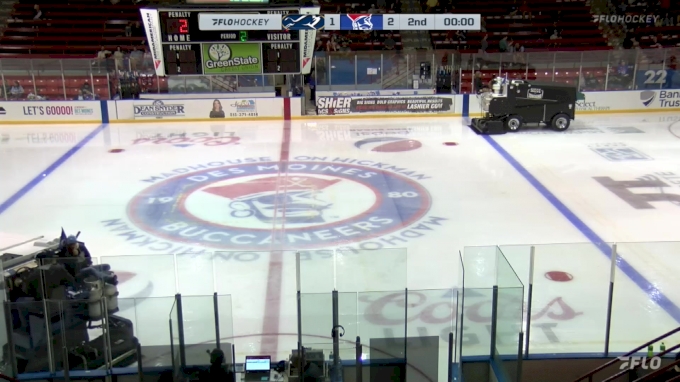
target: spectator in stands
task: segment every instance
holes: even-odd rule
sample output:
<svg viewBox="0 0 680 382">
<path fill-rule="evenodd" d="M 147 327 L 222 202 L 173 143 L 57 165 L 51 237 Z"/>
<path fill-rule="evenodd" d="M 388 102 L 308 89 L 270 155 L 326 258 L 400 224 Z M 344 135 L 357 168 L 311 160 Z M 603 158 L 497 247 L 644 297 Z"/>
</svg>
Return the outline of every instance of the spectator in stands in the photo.
<svg viewBox="0 0 680 382">
<path fill-rule="evenodd" d="M 524 0 L 522 4 L 519 9 L 519 10 L 522 14 L 522 19 L 526 19 L 531 20 L 532 18 L 532 13 L 530 8 L 528 4 L 527 5 L 527 0 Z"/>
<path fill-rule="evenodd" d="M 485 34 L 481 41 L 481 53 L 486 54 L 488 47 L 488 34 Z"/>
<path fill-rule="evenodd" d="M 515 63 L 524 64 L 525 62 L 523 53 L 524 53 L 525 48 L 518 42 L 514 44 L 514 51 L 513 60 Z"/>
<path fill-rule="evenodd" d="M 143 59 L 143 52 L 139 50 L 135 47 L 132 52 L 130 54 L 130 63 L 132 71 L 138 71 L 141 67 L 142 69 Z"/>
<path fill-rule="evenodd" d="M 663 48 L 662 44 L 659 43 L 657 36 L 650 36 L 651 44 L 650 43 L 650 48 Z"/>
<path fill-rule="evenodd" d="M 499 48 L 500 52 L 507 52 L 508 48 L 508 36 L 504 36 L 499 42 Z"/>
<path fill-rule="evenodd" d="M 38 4 L 36 4 L 35 6 L 34 4 L 34 8 L 33 15 L 34 13 L 33 20 L 41 20 L 43 14 Z"/>
<path fill-rule="evenodd" d="M 556 41 L 562 37 L 559 35 L 559 31 L 556 29 L 555 29 L 550 37 L 551 42 L 550 42 L 549 46 L 556 47 L 560 44 Z"/>
<path fill-rule="evenodd" d="M 92 95 L 93 94 L 92 87 L 89 83 L 88 81 L 85 81 L 81 87 L 81 89 L 84 94 L 88 94 Z"/>
<path fill-rule="evenodd" d="M 478 72 L 475 72 L 474 83 L 474 90 L 477 94 L 481 93 L 484 87 L 484 85 L 482 77 L 482 73 L 480 71 L 476 71 Z"/>
<path fill-rule="evenodd" d="M 132 35 L 132 23 L 130 22 L 131 23 L 127 23 L 125 27 L 125 37 L 131 37 Z"/>
<path fill-rule="evenodd" d="M 310 100 L 314 103 L 315 103 L 316 97 L 316 78 L 314 71 L 311 71 L 310 75 L 309 76 L 308 83 L 310 91 Z"/>
<path fill-rule="evenodd" d="M 674 21 L 672 17 L 667 13 L 666 13 L 665 17 L 663 20 L 662 25 L 666 27 L 674 26 Z"/>
<path fill-rule="evenodd" d="M 33 92 L 29 91 L 29 93 L 27 97 L 27 100 L 32 100 L 30 101 L 36 100 L 34 101 L 46 100 L 46 97 L 42 96 L 38 94 L 34 94 Z"/>
<path fill-rule="evenodd" d="M 396 45 L 396 43 L 391 33 L 390 34 L 389 33 L 384 41 L 384 46 L 386 50 L 391 50 L 395 49 Z"/>
<path fill-rule="evenodd" d="M 84 93 L 82 89 L 79 89 L 79 93 L 72 99 L 75 100 L 88 100 L 88 98 L 86 94 Z"/>
<path fill-rule="evenodd" d="M 326 43 L 326 51 L 329 52 L 333 52 L 338 50 L 338 45 L 336 41 L 336 37 L 337 38 L 335 34 L 332 34 Z"/>
<path fill-rule="evenodd" d="M 24 89 L 18 81 L 15 81 L 14 85 L 10 88 L 10 94 L 9 92 L 10 99 L 18 99 L 22 97 L 24 93 Z"/>
<path fill-rule="evenodd" d="M 144 37 L 144 34 L 139 21 L 136 21 L 136 22 L 132 24 L 132 36 L 135 37 Z"/>
<path fill-rule="evenodd" d="M 107 58 L 110 56 L 111 52 L 107 50 L 103 45 L 100 50 L 97 54 L 96 64 L 98 68 L 98 71 L 100 71 L 103 66 L 108 72 Z"/>
<path fill-rule="evenodd" d="M 426 4 L 427 6 L 425 13 L 428 13 L 432 11 L 432 9 L 433 9 L 439 5 L 439 1 L 437 0 L 427 0 Z"/>
<path fill-rule="evenodd" d="M 115 70 L 120 71 L 124 70 L 123 59 L 124 59 L 124 55 L 122 51 L 120 46 L 119 45 L 113 55 L 115 63 Z"/>
</svg>

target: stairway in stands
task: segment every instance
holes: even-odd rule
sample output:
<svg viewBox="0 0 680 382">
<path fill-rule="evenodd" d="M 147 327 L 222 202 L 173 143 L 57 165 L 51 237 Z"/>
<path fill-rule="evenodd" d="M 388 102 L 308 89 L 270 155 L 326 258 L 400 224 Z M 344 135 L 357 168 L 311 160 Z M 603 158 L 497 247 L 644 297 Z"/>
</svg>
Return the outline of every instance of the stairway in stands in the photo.
<svg viewBox="0 0 680 382">
<path fill-rule="evenodd" d="M 415 72 L 415 68 L 418 60 L 414 59 L 419 52 L 424 49 L 431 50 L 432 45 L 429 33 L 425 31 L 418 31 L 400 30 L 403 52 L 399 57 L 389 58 L 390 54 L 385 53 L 385 59 L 390 59 L 393 63 L 389 72 L 383 73 L 382 86 L 385 89 L 402 89 L 410 87 L 408 84 L 409 80 Z M 419 14 L 423 13 L 419 0 L 403 0 L 401 3 L 401 14 Z M 406 59 L 407 54 L 410 59 Z"/>
</svg>

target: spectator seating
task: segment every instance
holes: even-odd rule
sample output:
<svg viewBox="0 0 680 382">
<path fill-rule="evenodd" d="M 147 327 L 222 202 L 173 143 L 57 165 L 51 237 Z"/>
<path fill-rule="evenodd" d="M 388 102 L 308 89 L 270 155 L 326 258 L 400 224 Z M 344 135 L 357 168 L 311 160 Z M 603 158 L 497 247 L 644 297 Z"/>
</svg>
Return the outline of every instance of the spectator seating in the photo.
<svg viewBox="0 0 680 382">
<path fill-rule="evenodd" d="M 31 94 L 39 96 L 49 100 L 67 100 L 76 99 L 80 90 L 85 83 L 90 83 L 95 99 L 109 99 L 117 93 L 118 79 L 113 75 L 106 76 L 105 72 L 99 72 L 95 69 L 91 76 L 86 74 L 68 74 L 76 71 L 66 71 L 64 78 L 60 75 L 39 74 L 35 72 L 33 77 L 22 72 L 4 71 L 5 87 L 8 89 L 17 82 L 21 85 L 24 90 L 23 96 L 15 100 L 28 100 Z M 139 82 L 143 92 L 150 93 L 167 92 L 168 87 L 167 78 L 159 78 L 155 76 L 139 76 Z M 25 55 L 27 56 L 17 56 L 11 59 L 4 59 L 5 65 L 9 62 L 16 60 L 38 60 L 55 59 L 55 56 Z M 68 59 L 74 59 L 82 63 L 85 58 L 70 58 L 64 58 L 63 67 L 69 67 Z"/>
<path fill-rule="evenodd" d="M 499 42 L 505 35 L 528 51 L 535 49 L 608 49 L 608 41 L 592 18 L 589 3 L 584 0 L 565 1 L 561 0 L 527 0 L 524 4 L 511 0 L 490 0 L 482 5 L 476 1 L 455 1 L 455 7 L 442 3 L 446 0 L 442 0 L 430 11 L 436 13 L 479 13 L 483 15 L 485 31 L 465 33 L 462 37 L 450 32 L 431 31 L 434 48 L 455 48 L 465 52 L 477 52 L 481 47 L 482 38 L 488 33 L 488 52 L 498 52 Z M 557 41 L 549 38 L 556 29 L 560 37 Z"/>
<path fill-rule="evenodd" d="M 0 40 L 0 54 L 89 54 L 93 56 L 103 47 L 111 51 L 116 50 L 119 46 L 124 52 L 135 48 L 143 49 L 145 40 L 142 28 L 139 24 L 139 5 L 122 3 L 113 5 L 91 0 L 71 0 L 66 3 L 57 1 L 38 3 L 43 14 L 39 20 L 33 20 L 35 3 L 22 0 L 14 6 L 12 17 Z M 126 29 L 129 25 L 129 32 L 126 36 Z"/>
<path fill-rule="evenodd" d="M 634 47 L 634 42 L 637 42 L 641 48 L 669 47 L 680 46 L 680 2 L 676 1 L 670 1 L 665 6 L 654 2 L 635 3 L 631 5 L 627 2 L 622 4 L 621 0 L 617 0 L 617 4 L 611 4 L 610 9 L 619 16 L 634 15 L 645 15 L 658 16 L 657 21 L 647 24 L 635 24 L 623 25 L 626 33 L 626 40 L 623 47 L 630 48 Z"/>
</svg>

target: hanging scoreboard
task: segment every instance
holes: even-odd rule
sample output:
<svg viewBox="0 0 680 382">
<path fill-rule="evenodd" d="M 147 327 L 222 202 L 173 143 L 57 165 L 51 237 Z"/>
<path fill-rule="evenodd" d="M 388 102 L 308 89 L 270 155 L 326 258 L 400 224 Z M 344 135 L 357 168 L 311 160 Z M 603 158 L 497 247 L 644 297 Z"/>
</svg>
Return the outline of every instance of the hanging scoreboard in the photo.
<svg viewBox="0 0 680 382">
<path fill-rule="evenodd" d="M 319 15 L 320 7 L 272 8 L 225 8 L 217 9 L 192 9 L 180 8 L 164 10 L 141 8 L 141 12 L 152 57 L 157 75 L 238 75 L 267 74 L 310 74 L 317 30 L 358 30 L 362 31 L 381 30 L 481 30 L 481 14 L 333 14 Z"/>
<path fill-rule="evenodd" d="M 269 74 L 299 74 L 301 70 L 301 38 L 314 41 L 316 31 L 282 30 L 281 19 L 283 15 L 299 13 L 300 7 L 292 8 L 246 9 L 242 8 L 232 9 L 234 13 L 228 12 L 223 8 L 219 10 L 199 9 L 142 9 L 141 13 L 157 75 L 246 75 Z"/>
</svg>

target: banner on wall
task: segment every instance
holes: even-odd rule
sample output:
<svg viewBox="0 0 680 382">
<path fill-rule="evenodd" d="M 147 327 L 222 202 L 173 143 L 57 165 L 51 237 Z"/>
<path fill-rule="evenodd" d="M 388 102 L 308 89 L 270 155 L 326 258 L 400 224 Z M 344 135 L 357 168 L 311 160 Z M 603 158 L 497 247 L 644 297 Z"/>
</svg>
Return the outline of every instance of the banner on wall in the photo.
<svg viewBox="0 0 680 382">
<path fill-rule="evenodd" d="M 312 61 L 314 53 L 317 30 L 300 30 L 301 48 L 301 74 L 305 75 L 311 72 L 313 62 Z M 305 15 L 320 15 L 320 7 L 304 7 L 300 9 L 300 14 Z"/>
<path fill-rule="evenodd" d="M 601 112 L 652 111 L 676 110 L 680 109 L 680 90 L 645 90 L 641 91 L 598 92 L 584 92 L 585 99 L 577 101 L 576 105 L 577 117 L 579 112 L 603 113 Z"/>
<path fill-rule="evenodd" d="M 680 72 L 675 70 L 663 69 L 650 69 L 648 70 L 638 70 L 635 76 L 635 84 L 637 89 L 642 90 L 673 89 L 680 89 Z M 616 81 L 618 77 L 614 76 L 613 81 Z"/>
<path fill-rule="evenodd" d="M 233 99 L 154 100 L 116 101 L 117 114 L 119 119 L 152 120 L 212 119 L 233 118 L 261 118 L 282 117 L 283 101 L 278 98 L 237 98 Z"/>
<path fill-rule="evenodd" d="M 425 96 L 413 96 L 409 97 L 317 97 L 317 115 L 324 115 L 374 114 L 384 114 L 397 113 L 401 114 L 422 113 L 449 113 L 454 111 L 453 97 Z"/>
<path fill-rule="evenodd" d="M 84 121 L 100 122 L 102 117 L 100 103 L 99 101 L 46 101 L 24 102 L 11 101 L 5 102 L 0 102 L 0 124 L 4 122 L 20 122 L 24 121 L 28 122 L 33 121 L 37 122 Z"/>
</svg>

